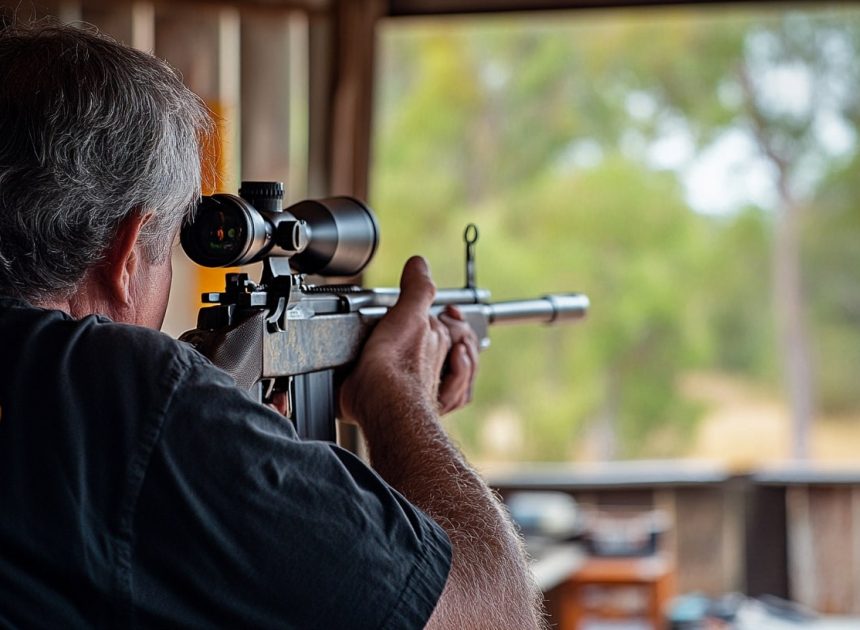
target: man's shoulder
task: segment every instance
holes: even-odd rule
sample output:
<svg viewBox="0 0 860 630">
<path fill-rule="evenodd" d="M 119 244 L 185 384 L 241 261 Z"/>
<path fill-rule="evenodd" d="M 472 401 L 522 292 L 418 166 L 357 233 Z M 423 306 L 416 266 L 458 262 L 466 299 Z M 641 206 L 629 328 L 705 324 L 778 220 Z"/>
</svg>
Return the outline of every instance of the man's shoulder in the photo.
<svg viewBox="0 0 860 630">
<path fill-rule="evenodd" d="M 4 299 L 0 300 L 0 336 L 8 350 L 6 367 L 54 369 L 62 370 L 71 381 L 85 380 L 97 383 L 116 381 L 126 381 L 139 384 L 145 390 L 147 385 L 157 389 L 168 388 L 186 372 L 196 365 L 205 365 L 209 362 L 187 344 L 158 331 L 139 326 L 115 322 L 101 315 L 90 315 L 77 320 L 60 311 L 33 307 L 23 302 Z"/>
<path fill-rule="evenodd" d="M 115 322 L 100 315 L 93 315 L 72 322 L 71 329 L 78 328 L 81 332 L 80 340 L 91 351 L 103 356 L 111 355 L 125 363 L 131 363 L 136 367 L 145 369 L 155 364 L 175 363 L 184 368 L 209 363 L 191 345 L 173 338 L 162 332 L 141 326 Z"/>
</svg>

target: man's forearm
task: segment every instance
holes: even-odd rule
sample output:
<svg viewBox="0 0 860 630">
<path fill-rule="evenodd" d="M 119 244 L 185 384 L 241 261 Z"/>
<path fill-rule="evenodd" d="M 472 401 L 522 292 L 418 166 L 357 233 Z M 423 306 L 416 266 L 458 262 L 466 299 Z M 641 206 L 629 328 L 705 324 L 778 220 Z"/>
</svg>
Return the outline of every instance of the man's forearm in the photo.
<svg viewBox="0 0 860 630">
<path fill-rule="evenodd" d="M 504 628 L 529 629 L 541 627 L 539 595 L 532 581 L 520 540 L 502 507 L 484 482 L 467 463 L 442 429 L 434 406 L 418 397 L 402 396 L 399 405 L 388 408 L 369 422 L 363 422 L 374 468 L 409 500 L 433 517 L 447 532 L 454 548 L 451 572 L 442 596 L 428 628 Z"/>
</svg>

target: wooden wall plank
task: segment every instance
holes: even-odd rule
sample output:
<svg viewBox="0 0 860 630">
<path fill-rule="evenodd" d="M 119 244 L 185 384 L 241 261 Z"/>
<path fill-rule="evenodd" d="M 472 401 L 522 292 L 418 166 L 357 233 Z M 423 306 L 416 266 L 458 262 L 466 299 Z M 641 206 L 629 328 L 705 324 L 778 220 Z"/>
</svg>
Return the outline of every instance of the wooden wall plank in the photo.
<svg viewBox="0 0 860 630">
<path fill-rule="evenodd" d="M 331 10 L 334 0 L 181 0 L 186 3 L 211 6 L 218 5 L 236 7 L 250 7 L 276 9 L 280 10 L 301 11 L 309 13 L 325 13 Z M 176 4 L 176 0 L 156 0 L 164 4 Z"/>
<path fill-rule="evenodd" d="M 81 0 L 33 0 L 29 1 L 15 0 L 0 0 L 0 7 L 7 13 L 11 13 L 17 20 L 25 22 L 42 19 L 50 16 L 64 23 L 81 21 Z"/>
<path fill-rule="evenodd" d="M 746 528 L 747 493 L 749 489 L 749 481 L 747 477 L 740 476 L 731 478 L 724 485 L 720 498 L 722 502 L 722 522 L 721 561 L 724 588 L 726 592 L 742 592 L 745 586 Z"/>
<path fill-rule="evenodd" d="M 818 611 L 824 613 L 844 614 L 852 611 L 854 592 L 860 585 L 853 584 L 852 531 L 852 489 L 845 487 L 811 487 L 809 493 L 809 513 L 815 551 L 814 557 L 813 574 L 816 586 L 817 596 L 814 607 Z"/>
<path fill-rule="evenodd" d="M 308 197 L 308 172 L 310 141 L 309 109 L 310 103 L 310 29 L 308 15 L 302 12 L 291 11 L 290 15 L 289 36 L 289 71 L 290 127 L 289 168 L 286 196 L 287 203 L 293 203 Z"/>
<path fill-rule="evenodd" d="M 753 596 L 769 594 L 784 598 L 789 598 L 788 546 L 786 527 L 786 489 L 782 486 L 765 486 L 754 484 L 749 490 L 746 517 L 744 563 L 745 571 L 743 592 Z"/>
<path fill-rule="evenodd" d="M 371 123 L 373 102 L 376 25 L 384 14 L 385 6 L 384 0 L 339 0 L 336 5 L 336 26 L 338 53 L 336 59 L 336 80 L 332 97 L 332 132 L 331 151 L 332 193 L 353 195 L 366 200 L 368 193 L 369 162 L 371 147 Z"/>
<path fill-rule="evenodd" d="M 791 593 L 793 599 L 821 613 L 844 614 L 859 614 L 856 594 L 860 587 L 855 581 L 858 572 L 856 567 L 857 547 L 856 540 L 859 523 L 855 521 L 855 488 L 843 486 L 798 485 L 787 489 L 789 545 L 789 558 Z"/>
<path fill-rule="evenodd" d="M 789 559 L 789 574 L 790 594 L 793 599 L 808 606 L 813 606 L 817 596 L 813 574 L 815 546 L 810 516 L 809 497 L 808 487 L 799 485 L 787 488 L 786 492 Z"/>
<path fill-rule="evenodd" d="M 82 17 L 84 21 L 95 25 L 103 32 L 128 45 L 144 51 L 153 51 L 155 47 L 155 11 L 153 2 L 135 1 L 113 3 L 87 2 L 83 7 Z"/>
<path fill-rule="evenodd" d="M 374 80 L 375 26 L 386 10 L 385 0 L 337 0 L 333 14 L 310 16 L 310 98 L 309 125 L 310 129 L 309 164 L 309 195 L 314 196 L 337 194 L 351 195 L 367 199 Z"/>
<path fill-rule="evenodd" d="M 335 68 L 336 44 L 334 16 L 317 14 L 309 16 L 308 26 L 308 71 L 310 79 L 308 85 L 308 177 L 307 188 L 309 197 L 323 197 L 331 194 L 331 154 L 330 147 L 332 136 L 331 120 L 333 87 L 335 83 Z"/>
<path fill-rule="evenodd" d="M 860 486 L 856 486 L 851 489 L 851 518 L 852 526 L 848 533 L 849 540 L 852 546 L 851 553 L 853 568 L 852 578 L 854 587 L 853 588 L 854 593 L 851 610 L 853 614 L 860 614 Z"/>
<path fill-rule="evenodd" d="M 290 161 L 290 12 L 282 10 L 244 9 L 241 14 L 241 150 L 242 180 L 288 181 Z"/>
<path fill-rule="evenodd" d="M 724 519 L 726 508 L 724 492 L 721 488 L 681 488 L 676 491 L 676 520 L 674 524 L 677 529 L 677 578 L 678 592 L 696 590 L 711 596 L 717 596 L 733 590 L 732 569 L 724 565 L 727 553 L 739 553 L 738 549 L 726 550 L 726 524 Z"/>
<path fill-rule="evenodd" d="M 240 103 L 240 27 L 239 10 L 233 7 L 211 6 L 205 8 L 187 4 L 168 5 L 156 4 L 155 51 L 157 55 L 165 58 L 182 73 L 184 82 L 204 100 L 216 116 L 218 134 L 217 141 L 213 147 L 217 181 L 213 189 L 236 194 L 239 182 L 240 160 L 239 118 L 241 114 Z M 201 292 L 223 290 L 225 269 L 212 269 L 196 266 L 177 248 L 174 258 L 174 281 L 164 328 L 169 334 L 177 334 L 194 326 Z M 210 195 L 211 189 L 204 192 Z"/>
</svg>

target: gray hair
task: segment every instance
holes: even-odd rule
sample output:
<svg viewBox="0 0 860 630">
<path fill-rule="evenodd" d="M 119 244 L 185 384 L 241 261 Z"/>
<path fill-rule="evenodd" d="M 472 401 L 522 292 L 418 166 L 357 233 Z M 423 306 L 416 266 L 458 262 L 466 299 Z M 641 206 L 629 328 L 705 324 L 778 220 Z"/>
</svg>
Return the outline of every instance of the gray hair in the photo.
<svg viewBox="0 0 860 630">
<path fill-rule="evenodd" d="M 98 33 L 52 23 L 12 25 L 0 30 L 0 293 L 35 300 L 70 296 L 87 272 L 101 261 L 121 221 L 133 214 L 151 214 L 138 239 L 149 262 L 161 262 L 169 255 L 173 235 L 186 217 L 192 213 L 201 194 L 201 174 L 205 143 L 212 135 L 212 122 L 207 108 L 168 64 L 146 53 L 125 46 Z"/>
</svg>

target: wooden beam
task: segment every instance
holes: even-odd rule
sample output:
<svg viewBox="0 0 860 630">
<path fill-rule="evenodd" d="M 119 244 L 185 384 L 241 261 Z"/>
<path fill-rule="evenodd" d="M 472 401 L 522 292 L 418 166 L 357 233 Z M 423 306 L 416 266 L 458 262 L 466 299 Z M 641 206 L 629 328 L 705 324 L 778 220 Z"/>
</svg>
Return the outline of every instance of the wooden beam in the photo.
<svg viewBox="0 0 860 630">
<path fill-rule="evenodd" d="M 650 7 L 705 4 L 751 4 L 750 0 L 532 0 L 389 0 L 387 16 L 408 16 L 520 12 L 622 8 Z M 755 0 L 755 4 L 775 3 L 790 4 L 784 0 Z"/>
</svg>

